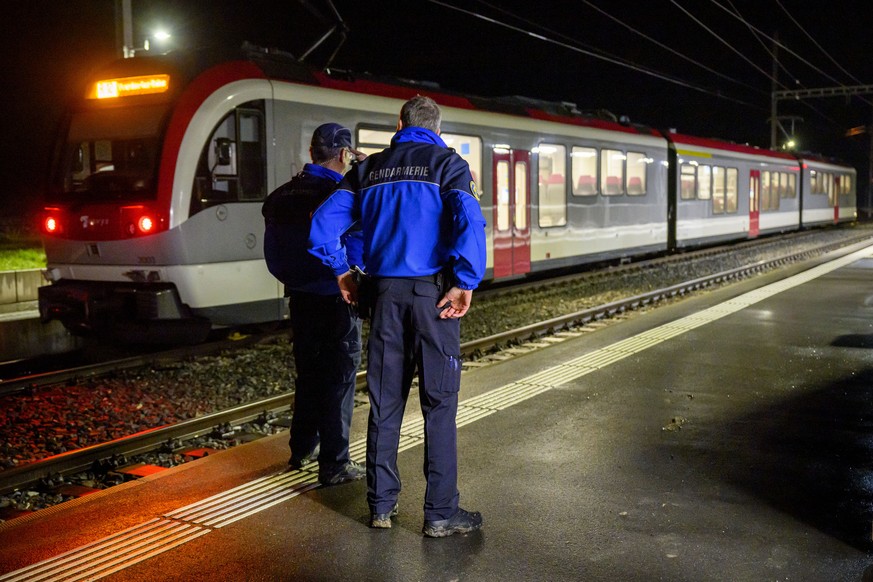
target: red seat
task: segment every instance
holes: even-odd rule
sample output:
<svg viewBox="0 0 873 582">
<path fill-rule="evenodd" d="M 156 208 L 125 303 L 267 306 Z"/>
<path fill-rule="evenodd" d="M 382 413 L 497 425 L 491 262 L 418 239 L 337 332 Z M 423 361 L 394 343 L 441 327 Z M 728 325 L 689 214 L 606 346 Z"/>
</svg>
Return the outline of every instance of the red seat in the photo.
<svg viewBox="0 0 873 582">
<path fill-rule="evenodd" d="M 642 182 L 641 177 L 630 177 L 628 183 L 628 194 L 643 194 Z"/>
<path fill-rule="evenodd" d="M 590 175 L 580 175 L 577 182 L 576 194 L 582 195 L 589 194 L 594 194 L 596 191 L 595 184 L 595 180 L 594 176 Z"/>
<path fill-rule="evenodd" d="M 605 189 L 604 194 L 620 194 L 622 191 L 621 184 L 620 180 L 618 176 L 607 176 L 606 178 Z"/>
</svg>

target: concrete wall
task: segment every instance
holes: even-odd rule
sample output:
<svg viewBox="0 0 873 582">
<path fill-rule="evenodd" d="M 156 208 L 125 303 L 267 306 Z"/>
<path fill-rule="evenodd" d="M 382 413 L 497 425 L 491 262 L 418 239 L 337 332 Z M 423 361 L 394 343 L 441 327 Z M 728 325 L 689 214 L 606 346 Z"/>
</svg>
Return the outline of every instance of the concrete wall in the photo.
<svg viewBox="0 0 873 582">
<path fill-rule="evenodd" d="M 42 269 L 31 269 L 19 271 L 0 271 L 0 305 L 7 305 L 38 301 L 37 290 L 40 286 L 48 284 L 42 275 Z"/>
<path fill-rule="evenodd" d="M 38 306 L 38 287 L 47 284 L 40 269 L 18 271 L 0 271 L 0 361 L 9 361 L 49 354 L 61 353 L 76 349 L 82 345 L 82 339 L 73 336 L 57 321 L 52 321 L 46 324 L 41 323 L 37 312 Z"/>
</svg>

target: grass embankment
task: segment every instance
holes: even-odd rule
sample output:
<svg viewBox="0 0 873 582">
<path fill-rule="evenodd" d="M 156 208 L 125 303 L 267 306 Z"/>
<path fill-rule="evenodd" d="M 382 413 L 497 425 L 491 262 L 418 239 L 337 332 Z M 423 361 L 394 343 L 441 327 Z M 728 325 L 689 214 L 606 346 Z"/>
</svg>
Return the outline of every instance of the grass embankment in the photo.
<svg viewBox="0 0 873 582">
<path fill-rule="evenodd" d="M 46 257 L 42 245 L 37 241 L 0 241 L 0 271 L 9 271 L 42 268 L 46 268 Z"/>
</svg>

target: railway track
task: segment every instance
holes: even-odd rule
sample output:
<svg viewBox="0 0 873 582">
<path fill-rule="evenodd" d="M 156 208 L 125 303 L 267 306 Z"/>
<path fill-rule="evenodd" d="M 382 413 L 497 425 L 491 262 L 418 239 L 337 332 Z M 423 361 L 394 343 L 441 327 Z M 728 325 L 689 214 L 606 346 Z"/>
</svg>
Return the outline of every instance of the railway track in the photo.
<svg viewBox="0 0 873 582">
<path fill-rule="evenodd" d="M 864 232 L 851 241 L 841 240 L 825 246 L 796 253 L 789 253 L 767 260 L 697 278 L 579 311 L 463 343 L 461 349 L 467 368 L 478 367 L 546 346 L 579 333 L 593 324 L 664 300 L 682 296 L 707 287 L 750 276 L 841 248 L 847 254 L 870 243 L 870 232 Z M 186 440 L 209 433 L 233 430 L 244 423 L 260 418 L 263 423 L 269 423 L 292 405 L 293 393 L 281 395 L 170 425 L 158 427 L 110 442 L 68 452 L 4 471 L 0 475 L 0 495 L 13 491 L 36 487 L 55 476 L 63 476 L 87 471 L 108 459 L 128 459 L 160 448 L 179 449 Z M 265 341 L 263 337 L 252 336 L 243 340 L 163 352 L 79 369 L 66 370 L 0 383 L 0 389 L 19 391 L 109 373 L 123 367 L 147 366 L 159 362 L 182 359 Z M 360 372 L 356 380 L 362 391 L 365 386 L 365 372 Z M 640 262 L 633 268 L 654 268 L 658 266 Z M 532 283 L 534 288 L 552 285 L 553 282 Z M 678 260 L 690 260 L 688 254 Z"/>
</svg>

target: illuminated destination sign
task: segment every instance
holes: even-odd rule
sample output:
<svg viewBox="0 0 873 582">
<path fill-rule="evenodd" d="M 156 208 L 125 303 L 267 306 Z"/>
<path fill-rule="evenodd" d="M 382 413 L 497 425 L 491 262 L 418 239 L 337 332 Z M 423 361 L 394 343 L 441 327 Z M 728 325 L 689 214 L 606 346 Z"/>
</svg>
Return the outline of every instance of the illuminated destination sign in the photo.
<svg viewBox="0 0 873 582">
<path fill-rule="evenodd" d="M 170 76 L 166 74 L 151 75 L 101 80 L 94 83 L 88 95 L 88 99 L 111 99 L 135 95 L 162 93 L 168 90 L 169 86 Z"/>
</svg>

